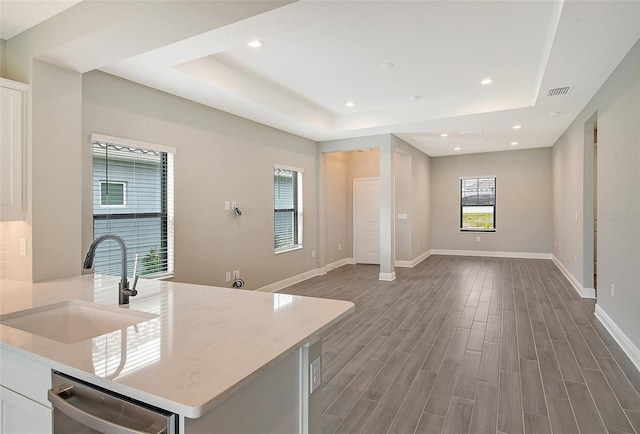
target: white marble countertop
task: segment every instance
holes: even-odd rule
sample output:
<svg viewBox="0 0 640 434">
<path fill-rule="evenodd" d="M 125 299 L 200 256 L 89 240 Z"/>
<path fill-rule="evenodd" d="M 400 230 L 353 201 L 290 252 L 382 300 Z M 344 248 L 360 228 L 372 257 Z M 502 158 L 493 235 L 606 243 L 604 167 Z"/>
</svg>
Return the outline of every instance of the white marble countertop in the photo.
<svg viewBox="0 0 640 434">
<path fill-rule="evenodd" d="M 191 418 L 197 418 L 227 398 L 261 372 L 303 344 L 321 336 L 323 332 L 354 310 L 354 305 L 350 302 L 150 280 L 140 279 L 137 288 L 140 294 L 130 299 L 129 309 L 157 314 L 157 318 L 91 339 L 73 344 L 62 343 L 0 324 L 0 349 L 27 356 L 54 369 L 142 401 Z M 0 314 L 71 300 L 82 300 L 117 307 L 117 277 L 85 275 L 41 283 L 28 283 L 6 280 L 0 281 Z"/>
</svg>

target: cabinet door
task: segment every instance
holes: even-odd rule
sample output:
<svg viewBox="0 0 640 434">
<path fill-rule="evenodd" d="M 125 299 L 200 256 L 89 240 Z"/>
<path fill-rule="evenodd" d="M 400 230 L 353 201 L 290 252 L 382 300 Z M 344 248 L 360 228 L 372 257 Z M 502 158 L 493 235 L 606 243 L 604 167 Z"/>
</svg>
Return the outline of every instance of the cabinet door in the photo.
<svg viewBox="0 0 640 434">
<path fill-rule="evenodd" d="M 0 87 L 0 220 L 4 221 L 11 220 L 24 220 L 23 203 L 23 194 L 22 190 L 23 180 L 23 92 L 13 89 Z"/>
<path fill-rule="evenodd" d="M 0 434 L 52 434 L 52 410 L 1 386 L 0 387 Z"/>
</svg>

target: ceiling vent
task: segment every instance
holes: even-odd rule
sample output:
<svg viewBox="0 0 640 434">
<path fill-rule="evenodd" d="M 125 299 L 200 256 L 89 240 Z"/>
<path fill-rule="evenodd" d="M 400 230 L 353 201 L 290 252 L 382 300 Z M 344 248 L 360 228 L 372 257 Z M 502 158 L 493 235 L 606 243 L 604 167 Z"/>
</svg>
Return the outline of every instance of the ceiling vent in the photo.
<svg viewBox="0 0 640 434">
<path fill-rule="evenodd" d="M 554 88 L 549 90 L 548 95 L 550 97 L 555 96 L 564 95 L 568 94 L 571 88 L 572 87 L 562 87 L 558 88 Z"/>
</svg>

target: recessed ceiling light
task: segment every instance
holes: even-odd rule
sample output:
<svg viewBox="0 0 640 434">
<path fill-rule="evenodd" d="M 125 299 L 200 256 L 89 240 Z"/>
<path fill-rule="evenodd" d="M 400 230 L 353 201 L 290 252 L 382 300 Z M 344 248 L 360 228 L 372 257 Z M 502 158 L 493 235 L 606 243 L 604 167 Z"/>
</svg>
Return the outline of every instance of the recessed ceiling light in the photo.
<svg viewBox="0 0 640 434">
<path fill-rule="evenodd" d="M 492 83 L 494 81 L 490 78 L 486 78 L 481 81 L 482 86 L 483 85 L 487 85 Z"/>
<path fill-rule="evenodd" d="M 353 107 L 355 106 L 355 102 L 351 101 L 349 101 L 345 103 L 345 106 L 348 107 Z"/>
<path fill-rule="evenodd" d="M 511 143 L 512 146 L 518 145 L 518 142 L 516 141 L 512 142 Z"/>
<path fill-rule="evenodd" d="M 454 151 L 459 151 L 462 149 L 460 147 L 456 147 L 455 146 Z"/>
<path fill-rule="evenodd" d="M 515 129 L 519 129 L 523 127 L 520 125 L 515 125 L 511 128 Z"/>
<path fill-rule="evenodd" d="M 442 137 L 448 137 L 448 133 L 443 133 L 439 135 Z"/>
<path fill-rule="evenodd" d="M 256 39 L 248 42 L 247 45 L 252 48 L 259 48 L 263 46 L 264 44 L 264 42 L 262 40 Z"/>
<path fill-rule="evenodd" d="M 553 112 L 549 112 L 549 116 L 551 117 L 555 117 L 559 115 L 559 112 L 555 111 L 551 111 Z"/>
<path fill-rule="evenodd" d="M 420 95 L 415 95 L 411 97 L 410 96 L 410 100 L 413 102 L 415 102 L 422 98 L 422 96 Z"/>
<path fill-rule="evenodd" d="M 382 68 L 387 69 L 391 69 L 395 67 L 395 64 L 390 62 L 386 63 L 384 63 L 379 66 Z"/>
</svg>

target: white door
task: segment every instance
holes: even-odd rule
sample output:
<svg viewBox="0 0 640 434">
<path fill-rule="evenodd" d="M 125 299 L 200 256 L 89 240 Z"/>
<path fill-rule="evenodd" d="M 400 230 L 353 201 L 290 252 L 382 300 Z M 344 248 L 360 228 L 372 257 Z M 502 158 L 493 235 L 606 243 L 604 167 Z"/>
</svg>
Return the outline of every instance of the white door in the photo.
<svg viewBox="0 0 640 434">
<path fill-rule="evenodd" d="M 354 252 L 356 263 L 375 264 L 380 264 L 380 178 L 364 178 L 362 179 L 354 179 Z"/>
</svg>

